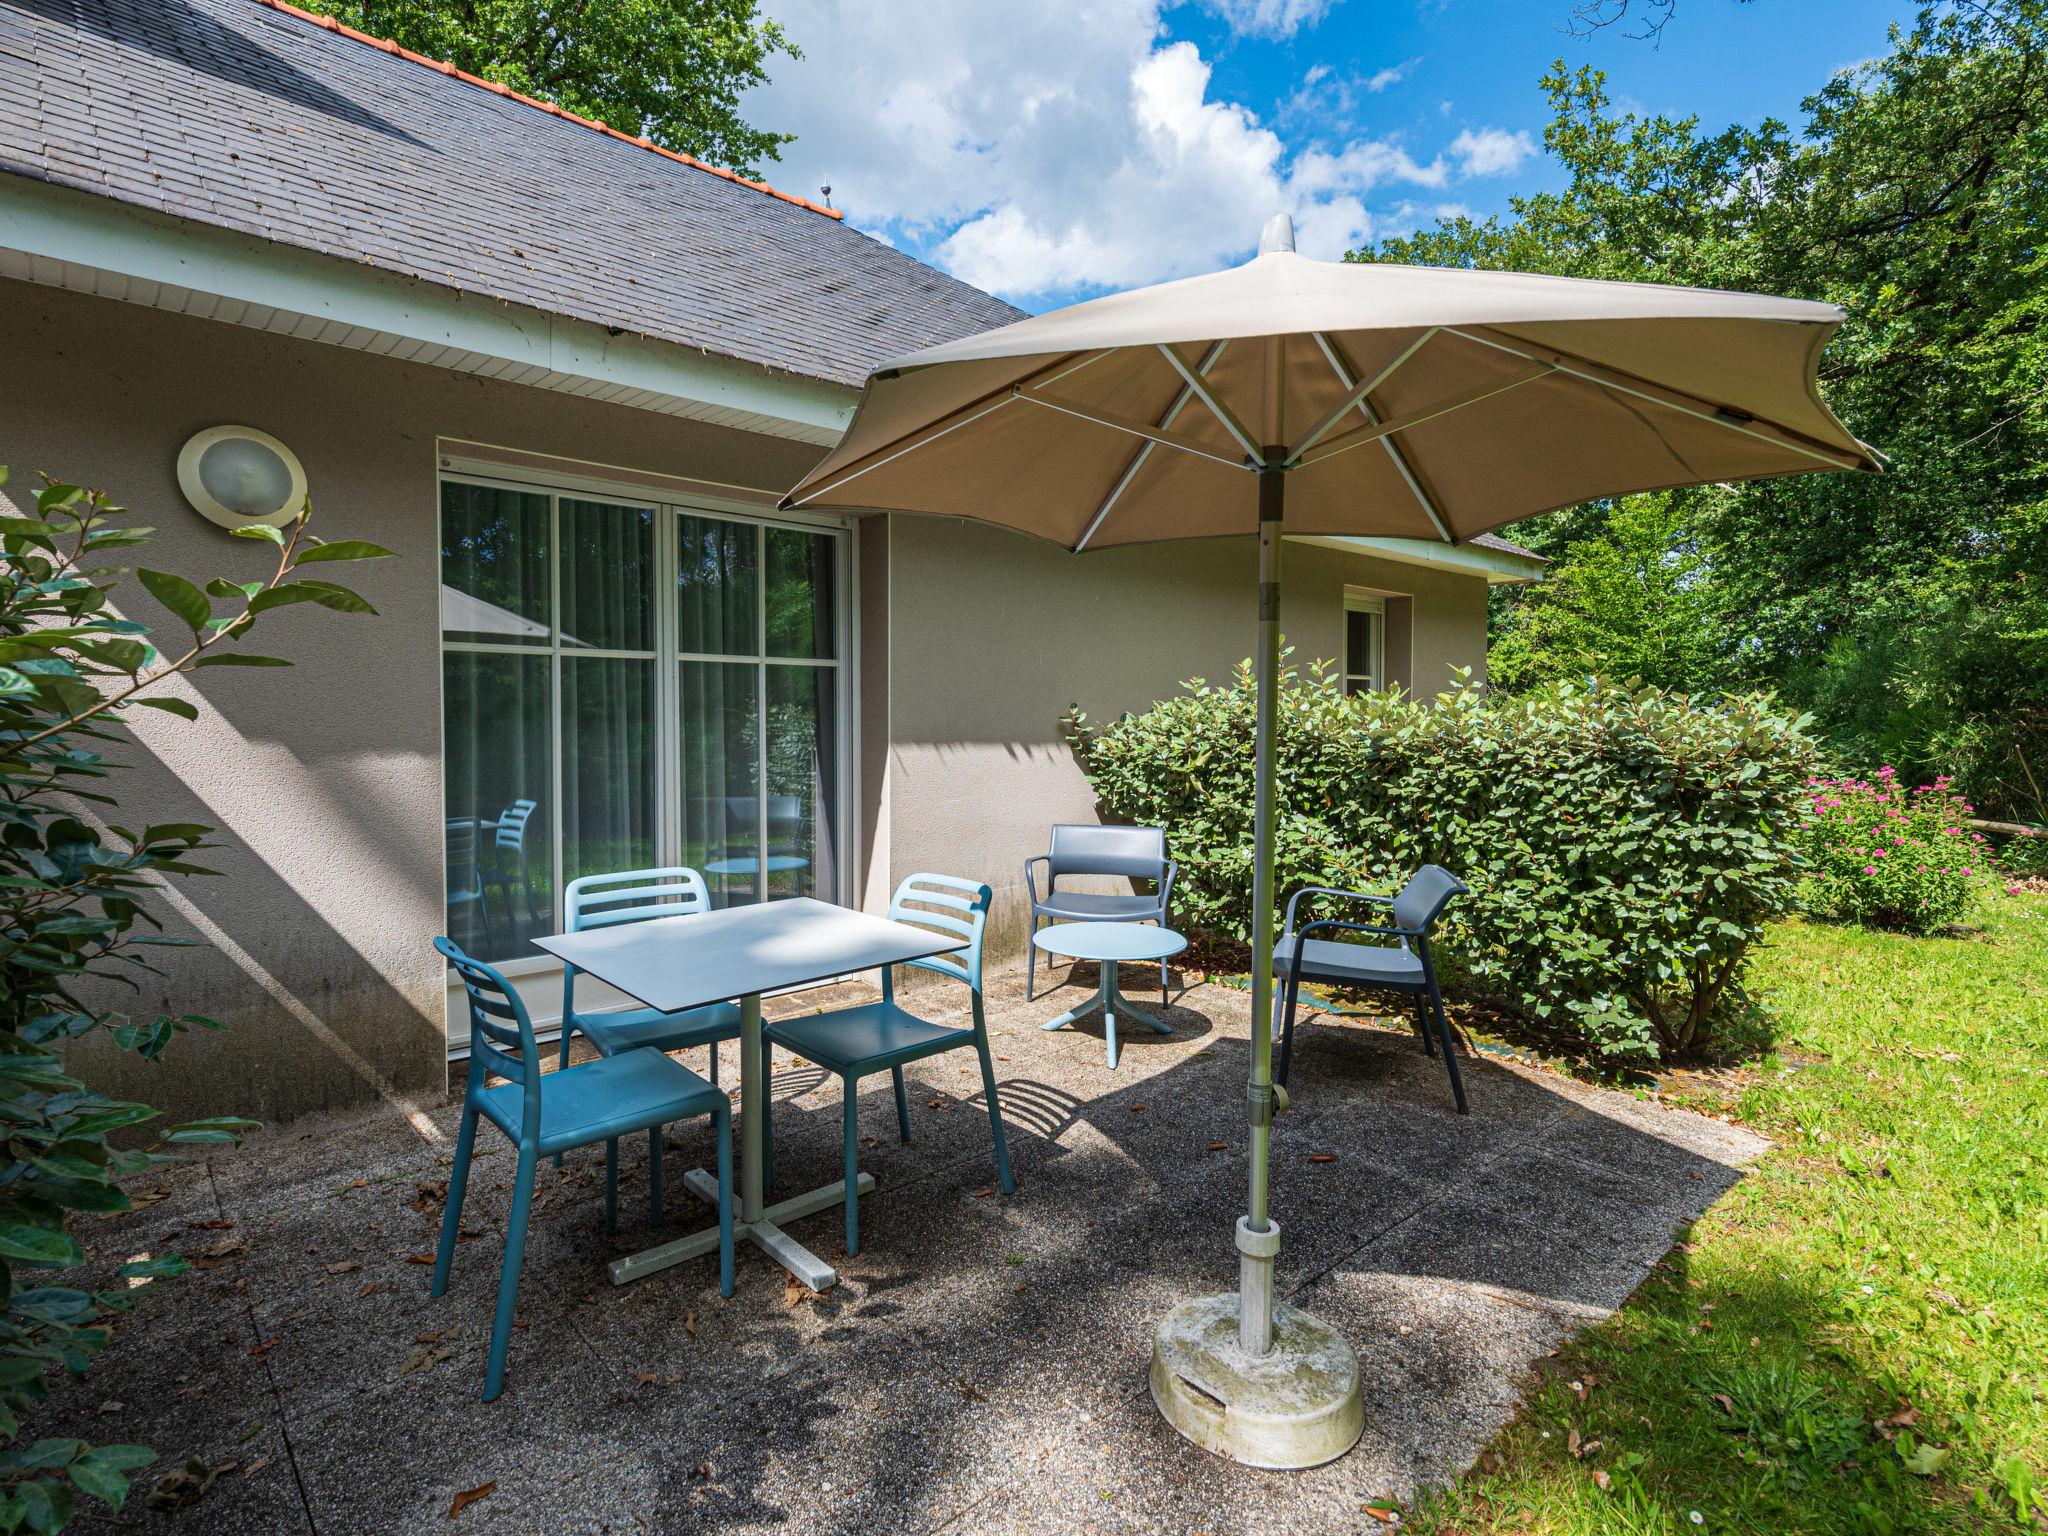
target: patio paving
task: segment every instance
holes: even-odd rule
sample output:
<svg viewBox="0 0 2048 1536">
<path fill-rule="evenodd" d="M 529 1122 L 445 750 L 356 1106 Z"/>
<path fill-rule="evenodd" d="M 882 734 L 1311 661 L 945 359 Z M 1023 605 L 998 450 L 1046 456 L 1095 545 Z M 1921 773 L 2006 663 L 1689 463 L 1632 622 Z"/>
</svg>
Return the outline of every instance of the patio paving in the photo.
<svg viewBox="0 0 2048 1536">
<path fill-rule="evenodd" d="M 1230 1227 L 1243 1202 L 1248 998 L 1216 984 L 1176 991 L 1169 1037 L 1127 1030 L 1120 1070 L 1106 1070 L 1099 1023 L 1048 1035 L 1037 1028 L 1093 984 L 1086 966 L 1065 989 L 1025 1002 L 1020 972 L 991 982 L 990 1022 L 1019 1192 L 999 1194 L 975 1070 L 943 1056 L 911 1067 L 914 1142 L 895 1140 L 887 1076 L 866 1084 L 864 1164 L 881 1186 L 862 1206 L 863 1254 L 843 1258 L 836 1209 L 793 1226 L 843 1277 L 827 1295 L 789 1294 L 783 1271 L 742 1244 L 734 1298 L 721 1300 L 710 1261 L 613 1289 L 604 1262 L 657 1240 L 645 1217 L 645 1162 L 627 1152 L 618 1238 L 603 1235 L 601 1157 L 589 1151 L 542 1175 L 503 1398 L 478 1401 L 512 1159 L 499 1144 L 478 1162 L 449 1296 L 430 1301 L 428 1266 L 457 1111 L 437 1110 L 438 1147 L 389 1110 L 294 1122 L 160 1179 L 161 1198 L 86 1233 L 102 1266 L 166 1248 L 206 1256 L 203 1271 L 151 1288 L 84 1383 L 62 1387 L 30 1432 L 149 1443 L 167 1459 L 139 1476 L 129 1511 L 76 1528 L 341 1535 L 445 1529 L 455 1493 L 495 1484 L 454 1526 L 476 1532 L 1247 1533 L 1358 1528 L 1363 1503 L 1453 1478 L 1512 1413 L 1533 1362 L 1625 1299 L 1684 1224 L 1729 1188 L 1764 1143 L 1740 1129 L 1490 1058 L 1468 1066 L 1473 1115 L 1452 1114 L 1444 1076 L 1408 1036 L 1349 1022 L 1306 1025 L 1298 1032 L 1294 1108 L 1274 1128 L 1275 1214 L 1285 1227 L 1281 1292 L 1346 1331 L 1362 1359 L 1367 1430 L 1350 1456 L 1305 1474 L 1250 1472 L 1197 1452 L 1160 1421 L 1145 1384 L 1152 1326 L 1173 1301 L 1236 1284 Z M 776 1073 L 778 1180 L 794 1191 L 838 1176 L 837 1086 L 794 1065 Z M 688 1125 L 670 1130 L 670 1234 L 702 1226 L 706 1213 L 674 1176 L 709 1156 L 708 1132 Z M 175 1518 L 142 1508 L 142 1494 L 172 1466 L 193 1457 L 228 1470 Z"/>
</svg>

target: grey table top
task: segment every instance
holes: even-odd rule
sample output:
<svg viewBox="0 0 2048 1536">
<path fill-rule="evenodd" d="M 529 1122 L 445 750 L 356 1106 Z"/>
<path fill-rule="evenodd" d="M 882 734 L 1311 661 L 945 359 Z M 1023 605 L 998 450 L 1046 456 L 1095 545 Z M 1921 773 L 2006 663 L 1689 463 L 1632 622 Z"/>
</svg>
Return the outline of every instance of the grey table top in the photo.
<svg viewBox="0 0 2048 1536">
<path fill-rule="evenodd" d="M 1166 959 L 1186 949 L 1187 940 L 1176 931 L 1149 924 L 1122 922 L 1077 922 L 1052 924 L 1033 936 L 1033 945 L 1046 952 L 1076 959 L 1099 961 L 1137 961 Z"/>
<path fill-rule="evenodd" d="M 653 1008 L 674 1012 L 756 993 L 768 992 L 964 948 L 965 940 L 909 924 L 890 921 L 808 898 L 796 898 L 696 914 L 614 925 L 535 939 L 540 948 Z"/>
</svg>

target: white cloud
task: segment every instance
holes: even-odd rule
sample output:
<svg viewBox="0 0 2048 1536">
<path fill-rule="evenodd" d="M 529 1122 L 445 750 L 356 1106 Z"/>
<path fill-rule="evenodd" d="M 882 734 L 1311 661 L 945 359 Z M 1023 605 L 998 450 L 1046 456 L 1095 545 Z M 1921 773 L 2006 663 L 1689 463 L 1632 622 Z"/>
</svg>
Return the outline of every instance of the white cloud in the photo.
<svg viewBox="0 0 2048 1536">
<path fill-rule="evenodd" d="M 1205 0 L 1207 8 L 1222 18 L 1235 35 L 1269 38 L 1287 38 L 1303 28 L 1317 25 L 1338 0 Z"/>
<path fill-rule="evenodd" d="M 1408 59 L 1401 64 L 1380 69 L 1365 80 L 1365 88 L 1375 94 L 1380 93 L 1404 80 L 1421 61 L 1418 57 Z"/>
<path fill-rule="evenodd" d="M 992 6 L 981 0 L 932 0 L 890 9 L 885 26 L 870 9 L 822 0 L 780 0 L 776 14 L 806 53 L 745 101 L 749 120 L 800 135 L 770 177 L 791 191 L 812 195 L 829 179 L 835 201 L 859 227 L 934 261 L 969 282 L 1020 301 L 1122 287 L 1212 270 L 1246 255 L 1271 212 L 1293 213 L 1303 253 L 1331 258 L 1372 238 L 1368 201 L 1378 188 L 1443 188 L 1462 175 L 1498 175 L 1534 151 L 1526 136 L 1489 128 L 1422 151 L 1323 115 L 1299 116 L 1284 108 L 1270 124 L 1243 103 L 1213 95 L 1211 65 L 1191 42 L 1166 40 L 1159 0 L 1092 0 L 1089 4 Z M 1240 0 L 1244 9 L 1305 16 L 1328 8 L 1307 0 Z M 1326 64 L 1304 76 L 1303 93 L 1344 84 Z"/>
<path fill-rule="evenodd" d="M 1479 177 L 1509 174 L 1519 169 L 1523 163 L 1537 152 L 1537 145 L 1528 132 L 1520 130 L 1510 132 L 1490 127 L 1474 131 L 1462 130 L 1449 146 L 1448 152 L 1458 163 L 1460 174 L 1467 177 Z"/>
</svg>

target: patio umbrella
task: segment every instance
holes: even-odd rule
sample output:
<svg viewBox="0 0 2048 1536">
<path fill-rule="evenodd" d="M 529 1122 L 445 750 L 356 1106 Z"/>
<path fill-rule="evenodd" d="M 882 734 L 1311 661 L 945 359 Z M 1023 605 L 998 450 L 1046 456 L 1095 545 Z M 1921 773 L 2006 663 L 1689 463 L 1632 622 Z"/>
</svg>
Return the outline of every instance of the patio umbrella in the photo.
<svg viewBox="0 0 2048 1536">
<path fill-rule="evenodd" d="M 1271 1299 L 1279 1230 L 1269 1216 L 1269 1126 L 1287 1100 L 1271 1080 L 1275 683 L 1279 654 L 1281 534 L 1400 536 L 1456 542 L 1548 509 L 1627 492 L 1822 470 L 1876 470 L 1877 460 L 1820 401 L 1815 364 L 1843 313 L 1829 304 L 1722 291 L 1490 272 L 1321 262 L 1296 255 L 1288 217 L 1270 220 L 1254 260 L 1230 270 L 1104 297 L 894 360 L 872 372 L 846 436 L 782 503 L 969 517 L 1050 540 L 1077 553 L 1133 543 L 1256 533 L 1259 554 L 1249 1210 L 1238 1222 L 1239 1293 L 1182 1303 L 1160 1325 L 1151 1382 L 1163 1413 L 1198 1443 L 1262 1466 L 1306 1466 L 1344 1453 L 1362 1429 L 1355 1358 L 1335 1330 Z"/>
</svg>

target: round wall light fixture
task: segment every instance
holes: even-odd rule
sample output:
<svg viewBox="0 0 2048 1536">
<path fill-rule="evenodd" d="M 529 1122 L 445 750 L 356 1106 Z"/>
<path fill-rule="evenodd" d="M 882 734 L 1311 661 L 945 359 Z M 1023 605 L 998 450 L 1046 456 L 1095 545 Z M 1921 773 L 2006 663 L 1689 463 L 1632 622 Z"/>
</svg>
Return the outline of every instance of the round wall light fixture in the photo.
<svg viewBox="0 0 2048 1536">
<path fill-rule="evenodd" d="M 297 456 L 277 438 L 253 428 L 225 424 L 196 433 L 180 450 L 177 468 L 180 487 L 191 505 L 206 519 L 230 530 L 258 522 L 280 527 L 298 517 L 308 492 L 305 472 Z"/>
</svg>

